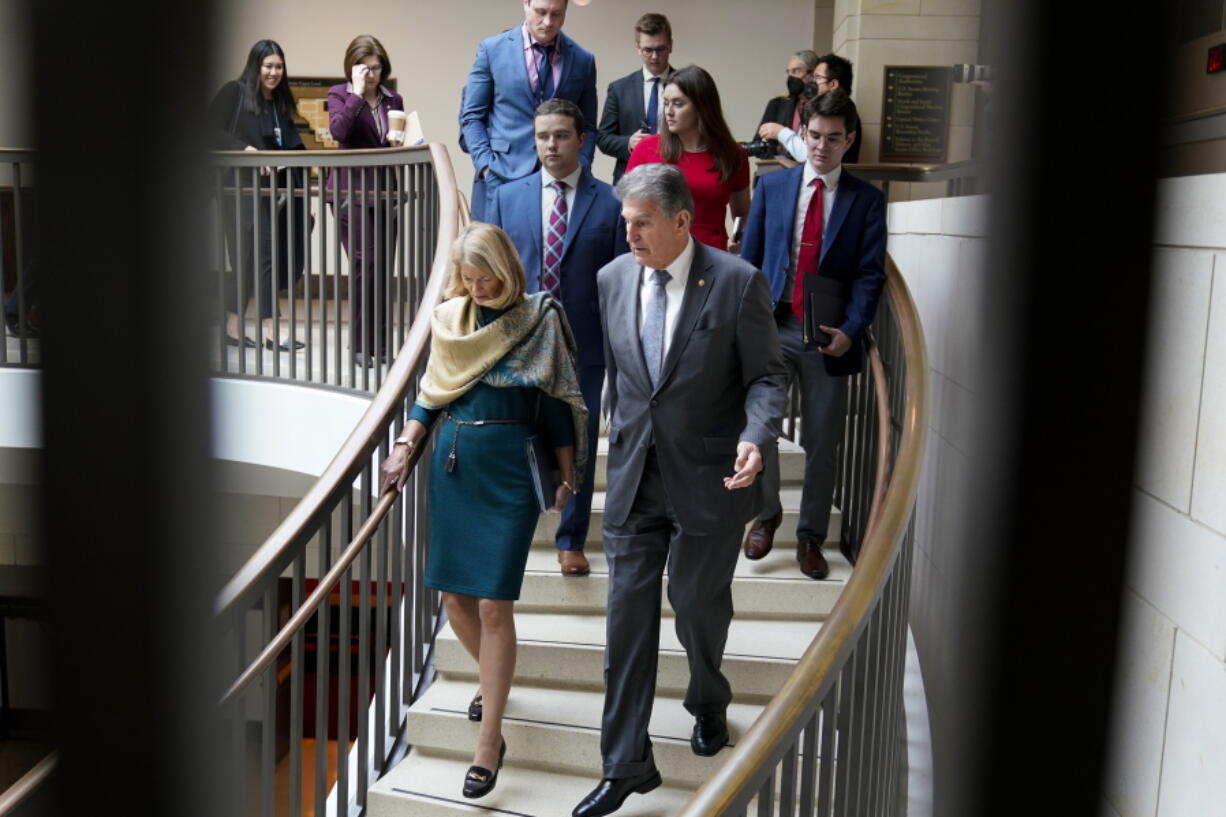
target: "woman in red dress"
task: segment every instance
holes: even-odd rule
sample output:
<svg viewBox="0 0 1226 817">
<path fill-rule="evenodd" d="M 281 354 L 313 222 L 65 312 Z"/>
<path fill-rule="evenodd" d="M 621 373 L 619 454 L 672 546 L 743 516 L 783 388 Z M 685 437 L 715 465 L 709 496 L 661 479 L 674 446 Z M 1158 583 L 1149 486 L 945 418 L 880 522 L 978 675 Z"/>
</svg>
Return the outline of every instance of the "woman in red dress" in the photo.
<svg viewBox="0 0 1226 817">
<path fill-rule="evenodd" d="M 633 151 L 627 165 L 627 172 L 644 163 L 670 163 L 679 167 L 687 180 L 694 200 L 695 212 L 691 233 L 695 240 L 722 250 L 728 249 L 725 212 L 730 207 L 733 219 L 747 215 L 750 204 L 748 156 L 734 139 L 724 118 L 717 88 L 709 73 L 700 67 L 691 65 L 672 73 L 664 92 L 664 109 L 667 128 L 659 134 L 643 138 Z"/>
</svg>

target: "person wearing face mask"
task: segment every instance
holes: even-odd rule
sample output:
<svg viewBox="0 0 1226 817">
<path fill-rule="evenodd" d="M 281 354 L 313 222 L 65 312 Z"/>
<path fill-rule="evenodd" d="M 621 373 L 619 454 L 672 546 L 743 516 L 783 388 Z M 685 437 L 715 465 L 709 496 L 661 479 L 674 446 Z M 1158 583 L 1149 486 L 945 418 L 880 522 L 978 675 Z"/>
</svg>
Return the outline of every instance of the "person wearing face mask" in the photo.
<svg viewBox="0 0 1226 817">
<path fill-rule="evenodd" d="M 800 118 L 804 103 L 820 94 L 839 88 L 850 97 L 852 81 L 852 64 L 844 58 L 833 54 L 819 56 L 811 50 L 801 50 L 789 57 L 787 68 L 787 95 L 770 100 L 767 106 L 757 132 L 758 138 L 778 141 L 778 156 L 788 156 L 798 162 L 806 161 L 808 151 Z M 858 128 L 844 160 L 848 164 L 858 163 L 861 142 Z"/>
<path fill-rule="evenodd" d="M 255 348 L 257 342 L 244 335 L 242 318 L 252 297 L 258 302 L 266 349 L 290 352 L 304 347 L 290 337 L 275 345 L 274 330 L 276 295 L 272 290 L 275 271 L 278 291 L 288 288 L 303 272 L 307 234 L 314 222 L 313 216 L 303 217 L 301 197 L 284 195 L 272 218 L 267 197 L 256 207 L 249 192 L 254 178 L 262 191 L 270 189 L 274 179 L 282 195 L 289 187 L 302 187 L 302 169 L 273 171 L 265 166 L 256 174 L 249 169 L 224 171 L 221 186 L 234 192 L 222 196 L 222 216 L 231 268 L 223 287 L 226 315 L 224 331 L 227 345 Z M 208 111 L 212 146 L 221 150 L 273 151 L 305 149 L 294 121 L 295 103 L 289 88 L 284 51 L 274 40 L 261 40 L 253 45 L 240 78 L 226 83 L 215 96 Z M 255 259 L 255 246 L 259 245 L 259 259 Z"/>
<path fill-rule="evenodd" d="M 377 326 L 381 335 L 389 334 L 389 319 L 377 317 L 388 301 L 390 267 L 394 257 L 396 218 L 388 216 L 387 206 L 373 197 L 377 187 L 382 190 L 395 187 L 395 175 L 371 166 L 351 175 L 350 168 L 343 167 L 330 171 L 325 183 L 327 199 L 338 212 L 340 239 L 350 259 L 350 345 L 359 364 L 372 365 L 387 361 L 387 343 L 383 337 L 375 338 Z M 395 139 L 389 138 L 388 110 L 404 111 L 403 98 L 383 83 L 391 73 L 391 61 L 379 40 L 370 35 L 358 35 L 345 50 L 344 68 L 351 81 L 330 87 L 328 94 L 329 130 L 342 150 L 365 149 L 398 146 L 403 143 L 403 132 Z"/>
</svg>

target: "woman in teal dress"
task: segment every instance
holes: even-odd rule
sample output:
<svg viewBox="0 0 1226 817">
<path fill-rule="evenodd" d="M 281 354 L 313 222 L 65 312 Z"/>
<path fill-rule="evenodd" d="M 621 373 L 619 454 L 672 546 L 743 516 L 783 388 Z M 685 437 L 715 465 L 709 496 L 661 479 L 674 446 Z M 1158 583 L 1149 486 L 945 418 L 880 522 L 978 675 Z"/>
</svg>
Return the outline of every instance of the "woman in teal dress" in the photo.
<svg viewBox="0 0 1226 817">
<path fill-rule="evenodd" d="M 573 358 L 574 342 L 561 307 L 544 293 L 524 296 L 524 270 L 507 235 L 492 225 L 474 222 L 452 244 L 450 287 L 432 317 L 431 355 L 414 408 L 382 469 L 381 490 L 404 487 L 409 453 L 437 423 L 440 427 L 430 468 L 428 509 L 431 528 L 424 585 L 441 591 L 452 629 L 479 666 L 480 689 L 469 708 L 469 718 L 481 721 L 473 763 L 464 780 L 463 795 L 478 798 L 493 789 L 506 747 L 500 728 L 517 657 L 513 614 L 539 512 L 528 463 L 526 439 L 542 433 L 555 451 L 562 479 L 552 509 L 559 512 L 570 498 L 586 458 L 586 409 L 578 386 Z"/>
</svg>

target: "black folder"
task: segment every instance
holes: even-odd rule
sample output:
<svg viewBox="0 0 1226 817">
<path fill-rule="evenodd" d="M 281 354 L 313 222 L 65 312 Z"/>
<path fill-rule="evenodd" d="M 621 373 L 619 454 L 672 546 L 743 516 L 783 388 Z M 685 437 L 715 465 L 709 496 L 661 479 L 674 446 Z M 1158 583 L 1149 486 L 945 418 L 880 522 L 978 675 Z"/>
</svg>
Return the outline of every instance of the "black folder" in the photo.
<svg viewBox="0 0 1226 817">
<path fill-rule="evenodd" d="M 542 434 L 535 434 L 525 439 L 526 452 L 534 490 L 541 512 L 546 512 L 554 506 L 559 479 L 559 469 L 554 452 Z"/>
<path fill-rule="evenodd" d="M 820 330 L 819 325 L 840 326 L 845 320 L 848 297 L 848 286 L 844 282 L 819 275 L 810 274 L 803 277 L 804 316 L 803 325 L 805 343 L 821 347 L 830 343 L 832 337 Z"/>
</svg>

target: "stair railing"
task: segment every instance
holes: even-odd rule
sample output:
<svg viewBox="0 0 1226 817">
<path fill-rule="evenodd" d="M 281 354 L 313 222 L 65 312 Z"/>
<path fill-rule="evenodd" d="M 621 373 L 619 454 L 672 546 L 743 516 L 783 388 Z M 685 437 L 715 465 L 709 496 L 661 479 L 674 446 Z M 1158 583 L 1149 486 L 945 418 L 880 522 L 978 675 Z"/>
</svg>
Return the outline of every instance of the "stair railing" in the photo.
<svg viewBox="0 0 1226 817">
<path fill-rule="evenodd" d="M 437 186 L 426 194 L 423 208 L 434 236 L 432 268 L 400 350 L 366 413 L 316 483 L 219 594 L 214 609 L 233 659 L 234 681 L 218 702 L 231 727 L 233 778 L 238 784 L 231 796 L 237 810 L 264 815 L 303 813 L 304 733 L 307 717 L 314 723 L 313 792 L 306 793 L 316 815 L 345 814 L 364 808 L 367 788 L 386 769 L 408 707 L 419 690 L 437 624 L 438 594 L 423 587 L 426 530 L 426 470 L 413 468 L 402 492 L 377 496 L 378 464 L 385 458 L 418 389 L 428 353 L 430 313 L 441 298 L 449 272 L 449 251 L 464 216 L 446 148 L 431 144 L 429 155 Z M 278 765 L 289 766 L 283 773 L 287 802 L 278 808 Z M 311 589 L 306 578 L 310 562 L 319 578 Z M 336 757 L 329 758 L 327 737 L 336 739 Z M 335 767 L 336 787 L 329 789 L 330 762 Z M 414 465 L 427 446 L 418 446 L 410 461 Z"/>
<path fill-rule="evenodd" d="M 3 303 L 5 319 L 0 325 L 0 366 L 24 367 L 37 365 L 39 359 L 34 341 L 40 336 L 34 295 L 36 287 L 32 253 L 34 230 L 34 175 L 35 151 L 27 149 L 0 148 L 0 299 Z"/>
<path fill-rule="evenodd" d="M 873 328 L 869 370 L 850 383 L 848 416 L 835 501 L 843 511 L 842 547 L 858 557 L 851 577 L 823 625 L 780 690 L 720 766 L 679 812 L 679 817 L 829 815 L 900 815 L 905 813 L 905 743 L 902 695 L 915 500 L 925 440 L 927 360 L 919 317 L 907 287 L 892 259 L 887 256 L 887 281 Z"/>
<path fill-rule="evenodd" d="M 20 778 L 0 794 L 0 817 L 24 817 L 27 806 L 31 815 L 38 815 L 43 810 L 35 806 L 34 796 L 48 791 L 47 786 L 58 761 L 58 754 L 53 751 L 45 756 Z"/>
</svg>

